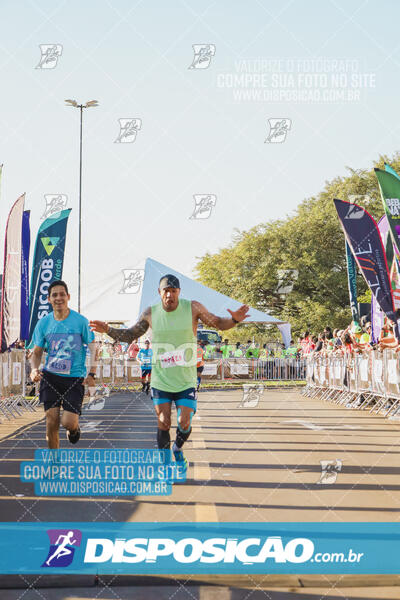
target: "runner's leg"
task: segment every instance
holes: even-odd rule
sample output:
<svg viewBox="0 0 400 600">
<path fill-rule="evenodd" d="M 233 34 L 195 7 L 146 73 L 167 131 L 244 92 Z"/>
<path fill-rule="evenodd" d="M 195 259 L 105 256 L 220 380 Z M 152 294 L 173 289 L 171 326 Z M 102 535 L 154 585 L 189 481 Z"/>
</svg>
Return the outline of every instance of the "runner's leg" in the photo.
<svg viewBox="0 0 400 600">
<path fill-rule="evenodd" d="M 157 443 L 159 449 L 170 449 L 170 435 L 169 431 L 171 426 L 171 401 L 167 401 L 159 404 L 155 404 L 155 410 L 158 418 Z"/>
<path fill-rule="evenodd" d="M 75 413 L 65 410 L 64 409 L 61 419 L 61 425 L 66 429 L 71 432 L 75 432 L 78 429 L 79 425 L 79 415 Z"/>
<path fill-rule="evenodd" d="M 145 384 L 146 380 L 146 374 L 142 371 L 141 375 L 142 389 L 141 391 L 144 392 L 146 383 Z"/>
<path fill-rule="evenodd" d="M 186 473 L 189 465 L 189 463 L 183 453 L 182 447 L 189 437 L 191 432 L 191 420 L 194 413 L 194 409 L 184 405 L 178 405 L 178 401 L 176 401 L 178 417 L 177 422 L 176 438 L 172 448 L 175 459 L 176 462 L 182 466 Z"/>
<path fill-rule="evenodd" d="M 190 388 L 179 393 L 179 397 L 175 401 L 177 412 L 177 423 L 176 438 L 173 447 L 173 451 L 176 462 L 183 464 L 185 471 L 187 470 L 189 464 L 182 451 L 182 447 L 189 437 L 192 429 L 191 426 L 191 420 L 197 409 L 197 403 L 194 388 Z"/>
<path fill-rule="evenodd" d="M 190 435 L 192 430 L 191 426 L 191 422 L 194 412 L 192 408 L 185 406 L 180 405 L 178 409 L 178 414 L 176 436 L 175 444 L 178 449 L 181 449 L 183 445 Z"/>
<path fill-rule="evenodd" d="M 83 383 L 83 378 L 69 378 L 65 378 L 64 386 L 64 392 L 62 398 L 62 402 L 63 412 L 61 420 L 61 424 L 67 431 L 67 438 L 71 444 L 76 444 L 80 439 L 79 416 L 81 414 L 81 410 L 85 389 Z"/>
<path fill-rule="evenodd" d="M 201 381 L 202 373 L 204 369 L 204 367 L 198 367 L 197 370 L 197 390 L 198 392 L 201 384 Z"/>
<path fill-rule="evenodd" d="M 148 394 L 150 390 L 151 375 L 151 371 L 149 371 L 147 375 L 147 379 L 146 394 Z"/>
<path fill-rule="evenodd" d="M 59 436 L 60 414 L 60 407 L 53 407 L 46 410 L 46 438 L 49 449 L 59 449 Z"/>
</svg>

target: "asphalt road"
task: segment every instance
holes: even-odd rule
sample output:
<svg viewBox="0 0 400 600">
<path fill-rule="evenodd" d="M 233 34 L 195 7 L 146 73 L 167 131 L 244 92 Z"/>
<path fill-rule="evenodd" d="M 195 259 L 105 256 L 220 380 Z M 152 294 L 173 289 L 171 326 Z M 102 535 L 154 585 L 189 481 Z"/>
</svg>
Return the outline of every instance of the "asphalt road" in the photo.
<svg viewBox="0 0 400 600">
<path fill-rule="evenodd" d="M 2 521 L 76 521 L 78 516 L 83 521 L 201 521 L 231 521 L 233 512 L 236 521 L 395 521 L 400 514 L 400 424 L 369 413 L 347 409 L 300 396 L 299 392 L 265 390 L 256 406 L 248 408 L 242 405 L 242 393 L 238 390 L 200 393 L 198 412 L 193 419 L 193 433 L 185 448 L 190 464 L 186 484 L 174 486 L 171 496 L 67 498 L 38 497 L 34 495 L 33 484 L 20 482 L 20 460 L 32 460 L 35 449 L 45 447 L 45 424 L 43 419 L 5 436 L 0 442 L 0 513 Z M 81 420 L 82 435 L 79 448 L 155 448 L 156 422 L 150 397 L 140 393 L 116 393 L 107 398 L 103 410 L 84 410 Z M 335 461 L 334 483 L 320 484 L 322 470 L 321 461 Z M 71 448 L 62 430 L 60 447 Z"/>
<path fill-rule="evenodd" d="M 241 391 L 202 392 L 199 397 L 198 412 L 193 421 L 193 433 L 185 448 L 190 464 L 186 484 L 174 485 L 171 496 L 64 498 L 36 497 L 31 484 L 21 482 L 19 476 L 20 460 L 31 460 L 35 449 L 45 447 L 45 426 L 42 413 L 38 410 L 36 422 L 20 426 L 17 420 L 0 428 L 0 511 L 1 521 L 221 521 L 304 521 L 397 521 L 400 511 L 400 424 L 369 413 L 351 410 L 301 396 L 298 390 L 265 390 L 259 398 L 243 400 Z M 151 399 L 140 393 L 119 392 L 111 395 L 100 410 L 84 410 L 81 420 L 82 436 L 78 445 L 82 448 L 155 448 L 156 424 Z M 308 586 L 287 579 L 287 586 L 275 587 L 271 599 L 303 597 Z M 387 598 L 400 598 L 400 579 L 391 577 L 386 590 Z M 63 588 L 65 596 L 51 596 L 50 590 L 40 591 L 46 599 L 92 597 Z M 204 585 L 204 590 L 192 588 L 192 598 L 208 598 L 213 591 Z M 325 589 L 326 598 L 344 598 L 323 582 L 319 589 Z M 331 461 L 331 472 L 323 476 L 328 483 L 321 483 L 322 470 L 321 461 Z M 347 595 L 353 598 L 381 597 L 382 587 L 374 595 Z M 71 447 L 62 432 L 61 448 Z M 353 592 L 365 594 L 359 581 Z M 256 585 L 262 587 L 269 585 L 265 578 Z M 102 594 L 99 598 L 114 598 L 113 594 Z M 385 583 L 385 577 L 379 576 L 379 587 Z M 238 592 L 232 592 L 232 598 L 243 598 Z M 285 590 L 296 595 L 279 596 Z M 316 598 L 311 589 L 308 598 Z M 185 593 L 178 587 L 175 594 Z M 371 580 L 371 591 L 376 582 Z M 188 596 L 175 595 L 174 599 Z"/>
</svg>

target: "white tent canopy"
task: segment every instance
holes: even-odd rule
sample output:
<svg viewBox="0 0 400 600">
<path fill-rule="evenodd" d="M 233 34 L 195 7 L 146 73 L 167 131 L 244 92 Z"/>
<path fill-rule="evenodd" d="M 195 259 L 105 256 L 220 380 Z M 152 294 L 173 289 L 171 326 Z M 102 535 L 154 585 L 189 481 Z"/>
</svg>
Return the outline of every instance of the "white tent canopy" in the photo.
<svg viewBox="0 0 400 600">
<path fill-rule="evenodd" d="M 146 308 L 160 301 L 160 297 L 158 293 L 159 279 L 166 274 L 172 274 L 179 278 L 181 289 L 181 296 L 186 299 L 199 301 L 211 312 L 222 317 L 229 317 L 228 308 L 233 311 L 240 307 L 241 303 L 231 298 L 203 285 L 200 283 L 185 276 L 172 268 L 158 262 L 148 257 L 145 266 L 145 272 L 140 307 L 140 313 Z M 244 321 L 247 323 L 263 323 L 276 325 L 279 329 L 286 347 L 290 346 L 291 334 L 291 328 L 289 323 L 281 321 L 266 313 L 250 307 L 249 312 L 249 317 Z"/>
</svg>

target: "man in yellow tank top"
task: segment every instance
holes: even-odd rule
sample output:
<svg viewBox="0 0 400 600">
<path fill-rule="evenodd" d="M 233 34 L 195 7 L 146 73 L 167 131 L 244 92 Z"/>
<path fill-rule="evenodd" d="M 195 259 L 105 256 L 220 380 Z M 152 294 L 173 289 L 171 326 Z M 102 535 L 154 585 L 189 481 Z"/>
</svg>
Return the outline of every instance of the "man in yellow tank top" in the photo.
<svg viewBox="0 0 400 600">
<path fill-rule="evenodd" d="M 176 437 L 173 447 L 174 458 L 187 469 L 188 463 L 183 454 L 182 448 L 185 441 L 189 438 L 191 431 L 191 421 L 197 407 L 196 397 L 197 359 L 197 326 L 199 319 L 207 326 L 220 330 L 228 330 L 244 320 L 248 315 L 248 305 L 242 305 L 235 311 L 228 310 L 230 317 L 219 317 L 211 313 L 198 301 L 180 299 L 180 284 L 178 278 L 168 273 L 160 279 L 158 291 L 162 301 L 145 309 L 134 326 L 124 330 L 113 328 L 101 321 L 91 321 L 90 324 L 93 331 L 106 334 L 117 340 L 129 343 L 139 338 L 151 327 L 153 334 L 152 342 L 153 352 L 152 385 L 152 397 L 158 421 L 157 442 L 159 449 L 170 449 L 171 412 L 172 402 L 175 402 L 177 413 L 177 424 Z"/>
</svg>

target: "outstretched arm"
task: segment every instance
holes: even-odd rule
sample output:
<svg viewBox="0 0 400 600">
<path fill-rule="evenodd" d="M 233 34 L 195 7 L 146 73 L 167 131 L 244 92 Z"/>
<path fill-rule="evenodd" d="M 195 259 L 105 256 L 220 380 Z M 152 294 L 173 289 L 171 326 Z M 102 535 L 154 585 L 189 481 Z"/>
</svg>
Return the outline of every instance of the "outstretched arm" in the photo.
<svg viewBox="0 0 400 600">
<path fill-rule="evenodd" d="M 149 328 L 151 324 L 151 310 L 149 306 L 141 315 L 138 320 L 131 328 L 125 329 L 112 328 L 107 323 L 99 321 L 90 321 L 89 325 L 93 331 L 100 333 L 105 333 L 117 341 L 121 342 L 125 342 L 129 344 L 143 335 Z"/>
<path fill-rule="evenodd" d="M 249 307 L 246 305 L 242 305 L 238 310 L 234 311 L 227 309 L 231 316 L 228 318 L 218 317 L 207 310 L 200 302 L 192 301 L 192 306 L 193 316 L 199 319 L 206 325 L 219 330 L 227 330 L 234 327 L 237 323 L 241 322 L 249 316 L 248 313 Z"/>
</svg>

